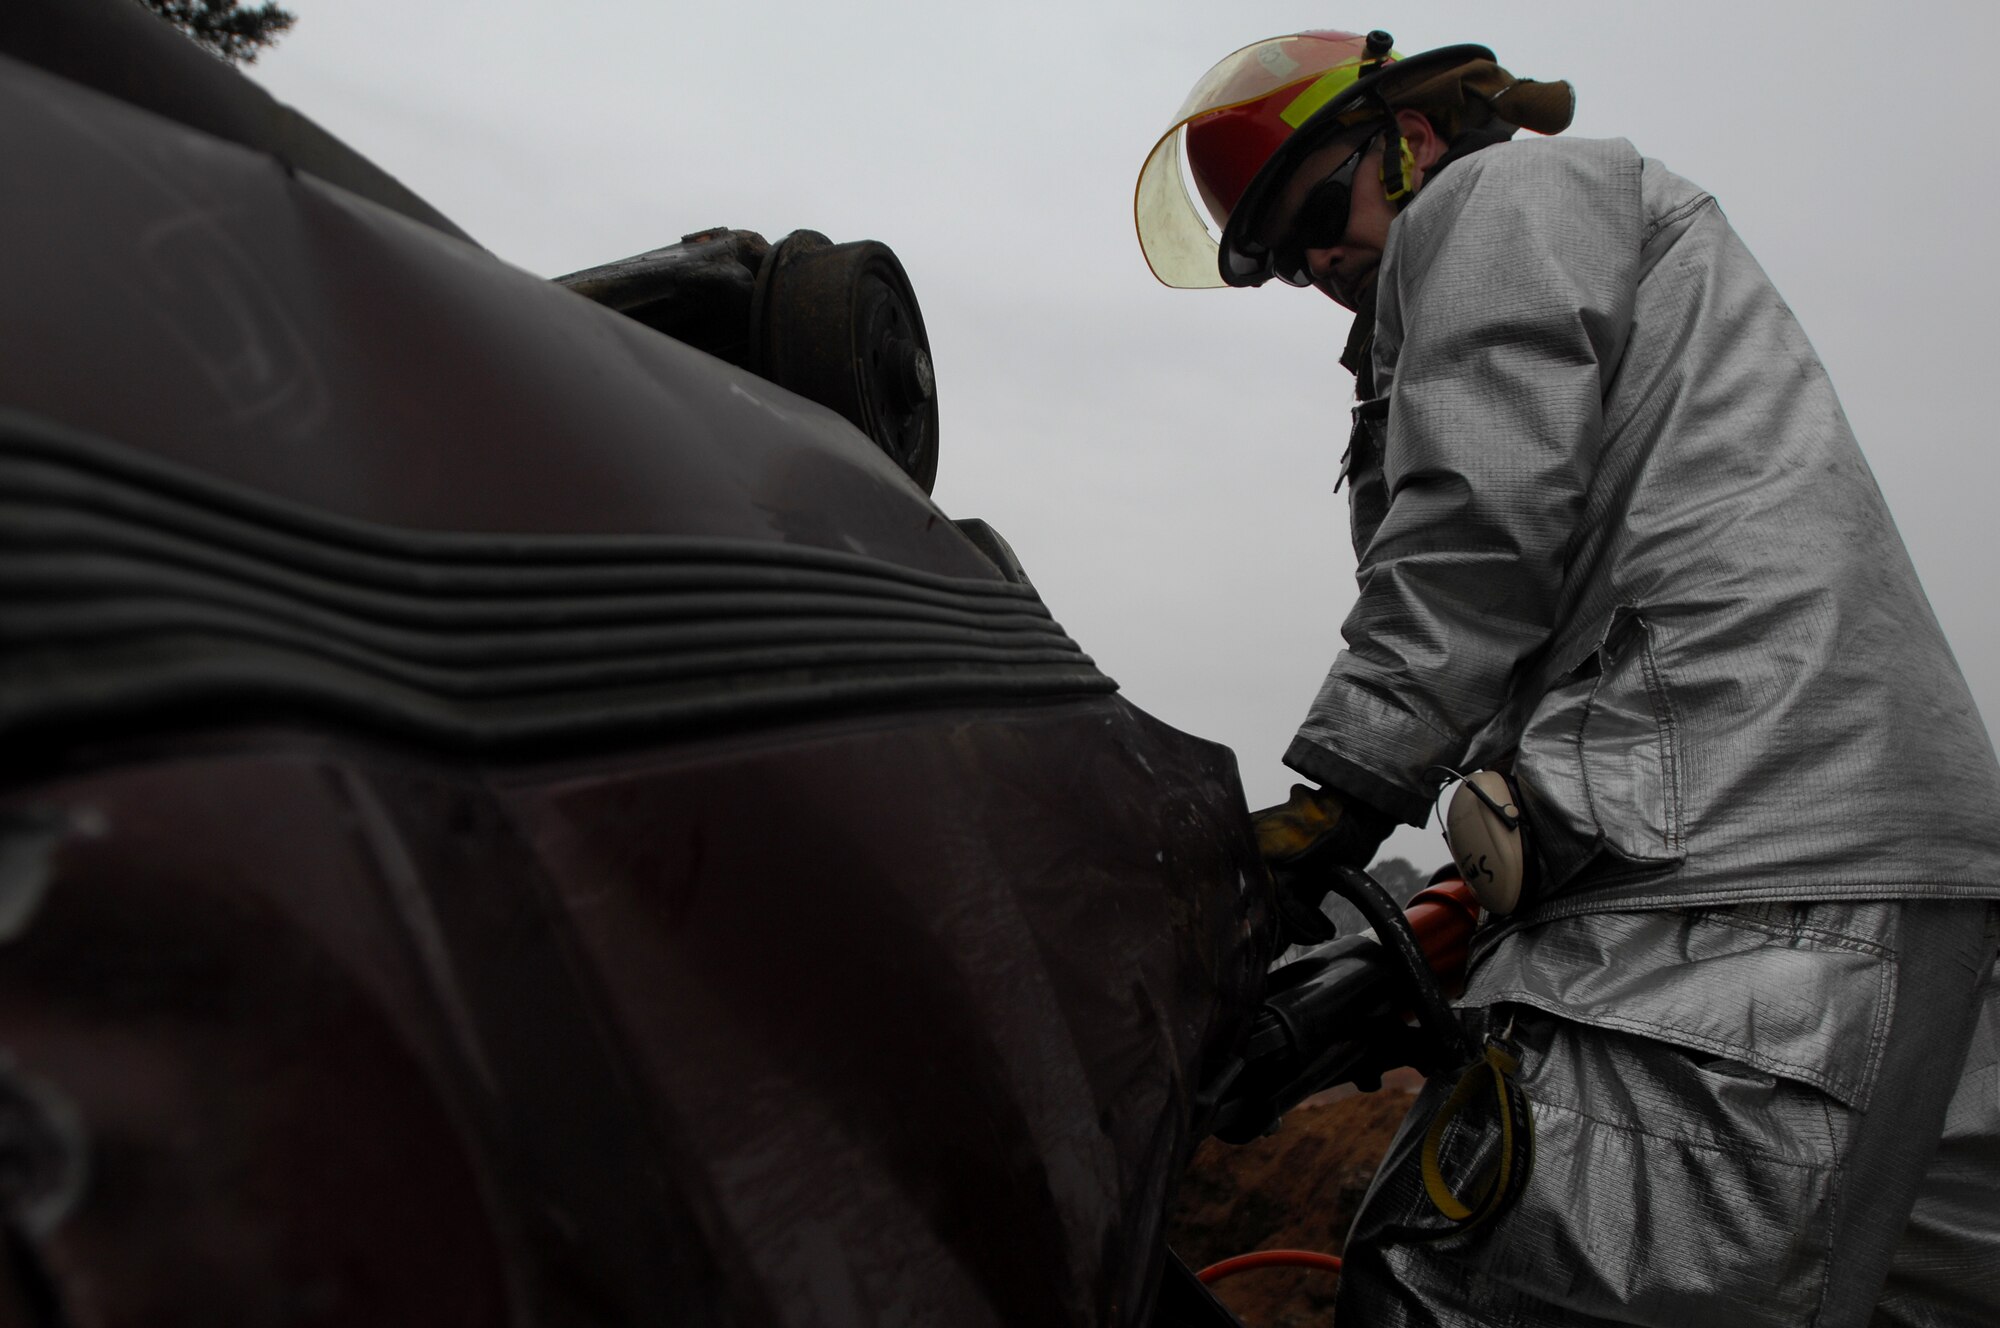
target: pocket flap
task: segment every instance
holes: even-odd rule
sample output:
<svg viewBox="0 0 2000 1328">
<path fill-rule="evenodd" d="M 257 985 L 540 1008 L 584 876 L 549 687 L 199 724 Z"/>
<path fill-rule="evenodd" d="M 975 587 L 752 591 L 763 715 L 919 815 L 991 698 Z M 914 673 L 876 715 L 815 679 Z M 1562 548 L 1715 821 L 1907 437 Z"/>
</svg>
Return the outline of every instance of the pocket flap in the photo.
<svg viewBox="0 0 2000 1328">
<path fill-rule="evenodd" d="M 1590 915 L 1556 920 L 1506 938 L 1487 955 L 1470 979 L 1464 1003 L 1475 1006 L 1517 1001 L 1571 1021 L 1642 1036 L 1746 1064 L 1771 1075 L 1816 1086 L 1849 1107 L 1865 1109 L 1894 999 L 1895 958 L 1880 945 L 1844 936 L 1762 922 L 1738 909 Z"/>
</svg>

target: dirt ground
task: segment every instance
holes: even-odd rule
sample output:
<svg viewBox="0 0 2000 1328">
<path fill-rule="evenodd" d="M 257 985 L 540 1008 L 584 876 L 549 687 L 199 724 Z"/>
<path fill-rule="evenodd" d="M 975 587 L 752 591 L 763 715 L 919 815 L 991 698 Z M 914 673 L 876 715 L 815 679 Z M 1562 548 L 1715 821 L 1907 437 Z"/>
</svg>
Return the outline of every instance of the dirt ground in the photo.
<svg viewBox="0 0 2000 1328">
<path fill-rule="evenodd" d="M 1388 1077 L 1382 1092 L 1314 1098 L 1287 1114 L 1278 1133 L 1238 1148 L 1211 1138 L 1198 1149 L 1183 1179 L 1169 1223 L 1169 1245 L 1195 1271 L 1222 1259 L 1252 1250 L 1284 1248 L 1340 1253 L 1349 1223 L 1421 1080 L 1407 1071 Z M 1328 1272 L 1279 1268 L 1245 1271 L 1216 1284 L 1212 1290 L 1251 1328 L 1299 1328 L 1329 1324 L 1337 1278 Z"/>
</svg>

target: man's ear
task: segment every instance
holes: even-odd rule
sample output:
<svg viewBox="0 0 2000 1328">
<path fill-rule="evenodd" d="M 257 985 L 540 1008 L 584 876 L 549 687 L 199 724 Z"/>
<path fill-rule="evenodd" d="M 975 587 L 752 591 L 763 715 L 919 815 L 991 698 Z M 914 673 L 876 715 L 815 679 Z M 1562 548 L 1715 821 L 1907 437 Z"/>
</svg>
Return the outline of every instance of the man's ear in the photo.
<svg viewBox="0 0 2000 1328">
<path fill-rule="evenodd" d="M 1425 172 L 1446 154 L 1447 145 L 1427 117 L 1418 111 L 1405 109 L 1395 112 L 1399 132 L 1408 145 L 1416 165 Z"/>
</svg>

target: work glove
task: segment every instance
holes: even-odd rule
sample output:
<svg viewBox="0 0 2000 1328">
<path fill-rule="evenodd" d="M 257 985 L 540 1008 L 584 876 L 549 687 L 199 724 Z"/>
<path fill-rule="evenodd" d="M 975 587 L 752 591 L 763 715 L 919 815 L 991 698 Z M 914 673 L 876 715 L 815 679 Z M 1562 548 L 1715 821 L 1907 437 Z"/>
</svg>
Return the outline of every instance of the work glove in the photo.
<svg viewBox="0 0 2000 1328">
<path fill-rule="evenodd" d="M 1330 790 L 1294 785 L 1285 803 L 1253 813 L 1252 820 L 1259 850 L 1276 888 L 1276 911 L 1287 943 L 1311 945 L 1334 939 L 1335 927 L 1319 908 L 1331 884 L 1332 871 L 1341 866 L 1366 867 L 1394 826 L 1393 819 L 1365 803 Z"/>
</svg>

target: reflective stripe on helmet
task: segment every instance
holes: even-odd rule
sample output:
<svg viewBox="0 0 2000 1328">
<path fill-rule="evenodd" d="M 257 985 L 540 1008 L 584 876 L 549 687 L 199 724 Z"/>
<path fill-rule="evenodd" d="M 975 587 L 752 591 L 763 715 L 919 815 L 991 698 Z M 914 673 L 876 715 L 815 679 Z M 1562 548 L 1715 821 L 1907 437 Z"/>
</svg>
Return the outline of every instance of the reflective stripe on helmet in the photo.
<svg viewBox="0 0 2000 1328">
<path fill-rule="evenodd" d="M 1295 130 L 1316 112 L 1357 80 L 1361 74 L 1364 62 L 1358 61 L 1331 69 L 1307 88 L 1280 112 L 1280 119 Z M 1393 50 L 1387 56 L 1388 61 L 1401 60 L 1401 53 Z"/>
</svg>

